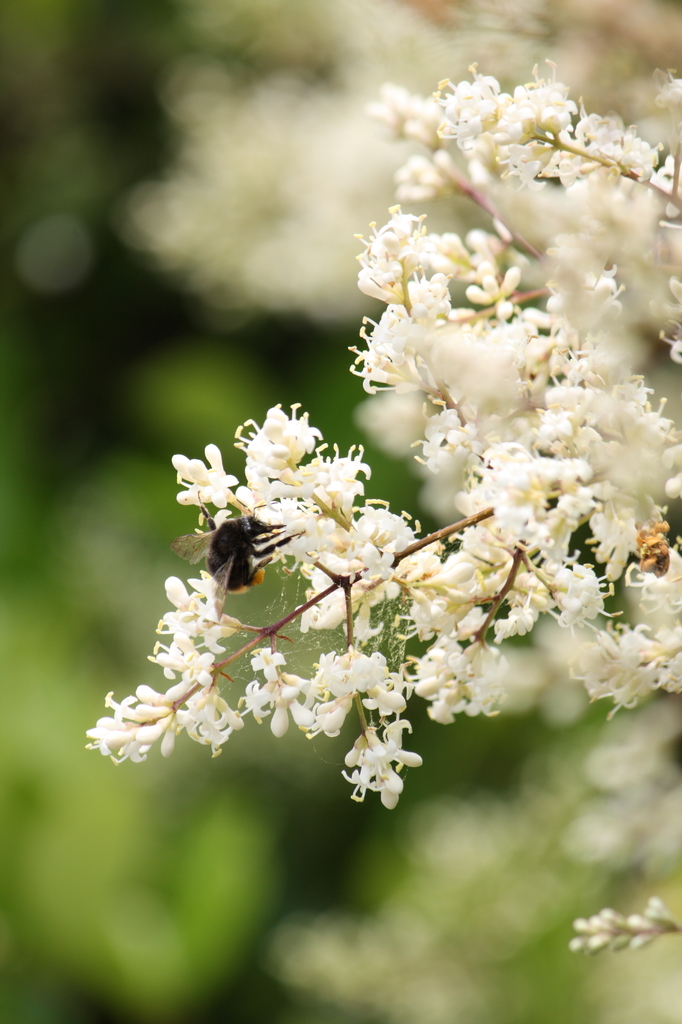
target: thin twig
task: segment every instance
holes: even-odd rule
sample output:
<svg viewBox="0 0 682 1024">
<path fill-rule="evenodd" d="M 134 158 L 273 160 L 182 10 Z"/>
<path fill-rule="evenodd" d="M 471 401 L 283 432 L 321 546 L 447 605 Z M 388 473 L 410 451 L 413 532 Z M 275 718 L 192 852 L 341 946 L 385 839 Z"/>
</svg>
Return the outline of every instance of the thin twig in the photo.
<svg viewBox="0 0 682 1024">
<path fill-rule="evenodd" d="M 649 180 L 644 180 L 633 171 L 626 169 L 615 160 L 585 151 L 576 146 L 560 142 L 556 136 L 545 136 L 536 132 L 533 137 L 538 141 L 543 142 L 555 149 L 566 152 L 579 157 L 590 163 L 597 163 L 608 169 L 616 170 L 622 177 L 636 182 L 655 192 L 661 198 L 675 206 L 678 210 L 682 210 L 682 200 L 673 189 L 670 194 Z"/>
<path fill-rule="evenodd" d="M 404 269 L 402 280 L 403 304 L 408 314 L 411 315 L 411 301 L 409 293 L 409 285 L 410 273 Z"/>
<path fill-rule="evenodd" d="M 201 684 L 196 683 L 184 694 L 171 705 L 171 710 L 174 714 L 188 699 L 202 688 Z"/>
<path fill-rule="evenodd" d="M 345 530 L 349 532 L 350 526 L 343 516 L 326 503 L 313 491 L 312 497 L 315 502 L 323 513 L 323 514 L 332 519 Z"/>
<path fill-rule="evenodd" d="M 491 608 L 482 625 L 473 636 L 472 643 L 480 642 L 484 644 L 486 633 L 496 614 L 500 606 L 513 586 L 519 567 L 524 559 L 525 552 L 519 548 L 514 549 L 512 564 L 508 577 L 504 585 L 494 600 Z"/>
<path fill-rule="evenodd" d="M 361 730 L 364 736 L 369 728 L 365 712 L 360 695 L 357 691 L 354 695 L 354 702 L 359 715 Z"/>
<path fill-rule="evenodd" d="M 219 669 L 231 663 L 255 647 L 264 639 L 275 634 L 285 625 L 299 616 L 339 588 L 340 584 L 333 583 L 330 587 L 319 593 L 273 625 L 264 628 L 255 638 L 222 661 L 215 664 L 214 669 Z"/>
<path fill-rule="evenodd" d="M 342 586 L 343 577 L 329 569 L 317 560 L 312 563 L 314 567 L 326 574 L 331 580 L 339 586 Z"/>
<path fill-rule="evenodd" d="M 491 517 L 494 513 L 494 508 L 489 507 L 473 515 L 439 530 L 413 543 L 394 556 L 392 567 L 394 568 L 405 558 L 426 546 L 444 539 L 451 535 Z"/>
<path fill-rule="evenodd" d="M 452 167 L 448 172 L 451 178 L 459 190 L 478 205 L 495 220 L 499 222 L 506 230 L 513 241 L 535 258 L 542 259 L 544 255 L 522 235 L 509 224 L 486 195 L 475 188 L 458 168 Z"/>
<path fill-rule="evenodd" d="M 352 577 L 349 577 L 348 582 L 344 587 L 344 592 L 346 611 L 346 622 L 347 644 L 349 650 L 353 645 L 353 623 L 352 604 L 351 593 L 352 583 L 351 581 Z"/>
</svg>

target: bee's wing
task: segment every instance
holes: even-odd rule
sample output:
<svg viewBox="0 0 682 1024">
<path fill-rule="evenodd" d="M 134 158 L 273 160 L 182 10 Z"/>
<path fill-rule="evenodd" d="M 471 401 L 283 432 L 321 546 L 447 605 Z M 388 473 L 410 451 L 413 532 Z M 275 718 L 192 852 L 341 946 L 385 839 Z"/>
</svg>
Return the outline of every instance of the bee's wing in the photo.
<svg viewBox="0 0 682 1024">
<path fill-rule="evenodd" d="M 219 620 L 222 614 L 225 599 L 227 592 L 230 588 L 230 580 L 235 560 L 235 553 L 233 552 L 227 560 L 213 576 L 214 606 Z"/>
<path fill-rule="evenodd" d="M 194 533 L 196 534 L 183 535 L 176 538 L 171 545 L 172 550 L 191 563 L 195 563 L 201 560 L 206 554 L 212 538 L 212 533 Z"/>
</svg>

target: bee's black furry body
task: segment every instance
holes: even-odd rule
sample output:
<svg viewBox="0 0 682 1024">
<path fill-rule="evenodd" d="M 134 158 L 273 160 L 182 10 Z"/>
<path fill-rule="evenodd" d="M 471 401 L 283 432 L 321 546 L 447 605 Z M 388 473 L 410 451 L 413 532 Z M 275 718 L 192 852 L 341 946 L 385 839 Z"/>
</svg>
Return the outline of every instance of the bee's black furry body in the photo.
<svg viewBox="0 0 682 1024">
<path fill-rule="evenodd" d="M 194 564 L 206 555 L 207 568 L 215 582 L 216 606 L 221 612 L 226 592 L 239 593 L 263 581 L 264 567 L 271 560 L 273 550 L 291 538 L 279 536 L 284 526 L 264 523 L 251 514 L 227 520 L 218 527 L 202 504 L 201 508 L 211 532 L 186 535 L 176 538 L 171 547 L 177 554 Z"/>
<path fill-rule="evenodd" d="M 277 548 L 277 541 L 272 538 L 282 528 L 263 523 L 253 516 L 246 515 L 239 518 L 226 521 L 214 531 L 206 557 L 207 568 L 212 576 L 217 577 L 225 570 L 225 580 L 221 582 L 226 591 L 240 591 L 260 581 L 255 579 L 263 563 L 269 561 L 268 556 Z"/>
</svg>

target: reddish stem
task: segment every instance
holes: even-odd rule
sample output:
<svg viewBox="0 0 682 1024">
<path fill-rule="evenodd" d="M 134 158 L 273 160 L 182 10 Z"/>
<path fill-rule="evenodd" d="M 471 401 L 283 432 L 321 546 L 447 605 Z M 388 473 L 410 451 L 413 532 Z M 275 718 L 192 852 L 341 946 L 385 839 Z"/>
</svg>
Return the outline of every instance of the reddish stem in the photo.
<svg viewBox="0 0 682 1024">
<path fill-rule="evenodd" d="M 480 642 L 485 644 L 485 636 L 489 627 L 493 620 L 500 606 L 513 586 L 520 564 L 523 563 L 525 552 L 517 547 L 514 551 L 512 563 L 508 577 L 503 587 L 493 600 L 492 606 L 482 625 L 473 636 L 472 643 Z"/>
<path fill-rule="evenodd" d="M 330 587 L 319 593 L 291 613 L 272 625 L 263 628 L 255 638 L 222 661 L 215 664 L 213 669 L 220 668 L 236 660 L 259 644 L 265 637 L 274 635 L 285 625 L 299 616 L 329 595 L 342 585 L 334 582 Z"/>
<path fill-rule="evenodd" d="M 494 514 L 494 508 L 490 507 L 479 511 L 479 512 L 456 523 L 441 529 L 413 543 L 394 556 L 393 564 L 394 568 L 406 557 L 412 554 L 430 544 L 444 539 L 451 535 L 488 518 Z"/>
<path fill-rule="evenodd" d="M 518 245 L 523 248 L 531 255 L 537 259 L 543 259 L 543 254 L 523 236 L 509 225 L 487 196 L 473 186 L 458 168 L 453 168 L 449 172 L 457 187 L 462 193 L 471 199 L 494 219 L 504 226 L 512 240 Z"/>
</svg>

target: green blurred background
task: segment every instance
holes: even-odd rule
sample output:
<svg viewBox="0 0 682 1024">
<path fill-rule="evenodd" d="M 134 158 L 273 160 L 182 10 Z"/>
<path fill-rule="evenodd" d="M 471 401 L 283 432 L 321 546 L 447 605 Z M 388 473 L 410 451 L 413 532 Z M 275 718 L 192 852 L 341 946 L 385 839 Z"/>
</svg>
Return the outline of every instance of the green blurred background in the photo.
<svg viewBox="0 0 682 1024">
<path fill-rule="evenodd" d="M 682 11 L 668 4 L 459 4 L 434 0 L 5 0 L 0 11 L 0 148 L 2 263 L 0 338 L 1 553 L 0 878 L 0 1020 L 19 1024 L 211 1022 L 298 1024 L 585 1021 L 644 1021 L 682 1021 L 682 994 L 675 988 L 653 1012 L 650 993 L 674 982 L 676 961 L 631 961 L 624 972 L 653 978 L 638 996 L 623 996 L 623 975 L 567 953 L 571 919 L 610 902 L 639 906 L 654 886 L 680 910 L 678 834 L 664 831 L 680 792 L 677 710 L 640 727 L 660 754 L 646 791 L 670 808 L 601 855 L 564 837 L 586 808 L 629 828 L 620 788 L 601 796 L 582 766 L 593 745 L 605 742 L 604 709 L 544 697 L 563 684 L 550 639 L 537 690 L 497 719 L 436 726 L 418 709 L 413 747 L 425 756 L 394 813 L 372 800 L 356 806 L 340 773 L 347 738 L 306 743 L 298 734 L 278 740 L 252 723 L 213 761 L 203 747 L 180 741 L 172 759 L 115 766 L 83 746 L 110 689 L 120 698 L 159 677 L 147 660 L 165 604 L 163 580 L 183 570 L 169 550 L 170 539 L 195 525 L 175 499 L 174 452 L 198 458 L 209 441 L 222 447 L 228 469 L 239 474 L 242 456 L 231 447 L 236 426 L 276 403 L 300 402 L 330 443 L 368 443 L 352 418 L 363 391 L 347 370 L 362 315 L 378 311 L 354 290 L 353 237 L 392 203 L 391 175 L 403 158 L 364 123 L 362 109 L 386 77 L 424 93 L 488 54 L 491 73 L 526 80 L 536 58 L 562 59 L 574 87 L 632 117 L 649 109 L 641 94 L 655 66 L 669 67 L 682 40 Z M 368 444 L 374 474 L 368 492 L 422 517 L 416 477 Z M 256 622 L 280 607 L 283 578 L 271 569 L 260 593 L 246 596 L 238 614 Z M 163 240 L 164 215 L 146 216 L 160 194 L 181 211 L 182 232 Z M 434 213 L 456 231 L 477 221 L 457 206 Z M 220 98 L 229 98 L 224 140 L 203 114 L 221 117 Z M 656 828 L 665 832 L 657 857 L 641 848 Z M 210 223 L 200 222 L 187 195 L 201 197 Z M 258 130 L 259 108 L 279 129 Z M 503 919 L 516 938 L 501 941 Z"/>
</svg>

